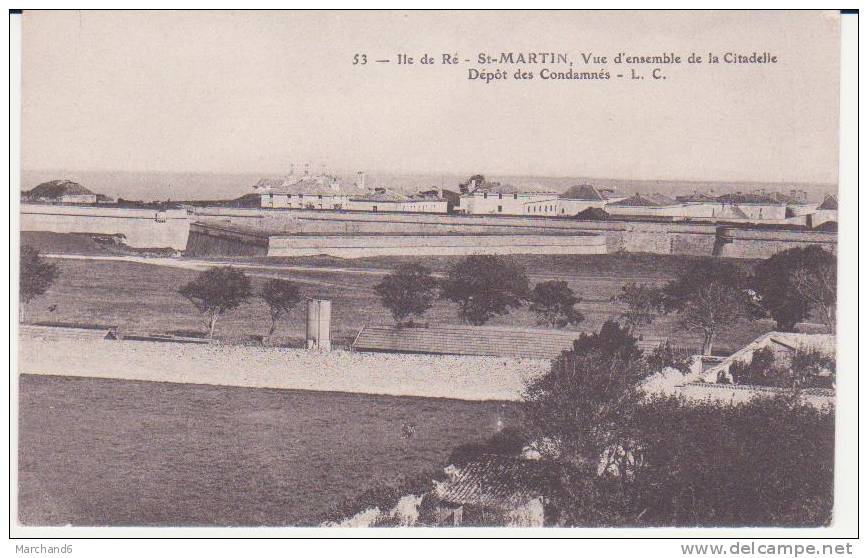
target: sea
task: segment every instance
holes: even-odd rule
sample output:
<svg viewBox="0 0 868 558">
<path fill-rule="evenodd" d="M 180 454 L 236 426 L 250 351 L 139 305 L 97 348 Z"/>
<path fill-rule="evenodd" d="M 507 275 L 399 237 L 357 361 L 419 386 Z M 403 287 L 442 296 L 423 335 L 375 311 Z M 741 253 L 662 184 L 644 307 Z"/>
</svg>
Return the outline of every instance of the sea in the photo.
<svg viewBox="0 0 868 558">
<path fill-rule="evenodd" d="M 21 190 L 28 190 L 43 182 L 60 179 L 74 181 L 94 192 L 114 198 L 147 201 L 221 200 L 234 199 L 252 192 L 253 185 L 262 177 L 277 177 L 280 173 L 231 173 L 92 171 L 41 170 L 23 170 L 21 176 Z M 659 194 L 671 197 L 699 192 L 717 195 L 738 192 L 776 192 L 790 193 L 794 190 L 803 190 L 808 201 L 822 201 L 826 195 L 837 192 L 837 184 L 703 181 L 582 177 L 511 176 L 486 175 L 486 179 L 520 187 L 541 187 L 548 191 L 563 192 L 574 185 L 591 184 L 600 188 L 610 188 L 628 195 L 636 193 Z M 467 181 L 469 174 L 414 174 L 374 172 L 365 174 L 367 188 L 379 187 L 410 193 L 437 188 L 444 188 L 457 191 L 460 183 Z M 351 183 L 356 179 L 353 173 L 337 176 Z"/>
</svg>

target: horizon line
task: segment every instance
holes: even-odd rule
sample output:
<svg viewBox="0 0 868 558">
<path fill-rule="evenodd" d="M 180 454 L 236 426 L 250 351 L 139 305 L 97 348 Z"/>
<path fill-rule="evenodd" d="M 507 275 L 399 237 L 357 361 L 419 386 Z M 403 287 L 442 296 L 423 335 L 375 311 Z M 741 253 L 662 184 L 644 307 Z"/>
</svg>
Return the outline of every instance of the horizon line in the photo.
<svg viewBox="0 0 868 558">
<path fill-rule="evenodd" d="M 762 179 L 738 179 L 668 178 L 639 178 L 629 177 L 550 174 L 520 174 L 459 171 L 440 172 L 436 171 L 374 170 L 360 171 L 370 175 L 393 175 L 465 176 L 469 177 L 478 174 L 495 177 L 561 179 L 634 181 L 645 182 L 697 182 L 759 184 L 807 184 L 839 187 L 839 181 L 802 181 L 783 179 L 774 180 Z M 19 170 L 22 175 L 26 172 L 35 173 L 115 173 L 138 174 L 178 174 L 201 175 L 259 175 L 263 177 L 288 175 L 288 171 L 213 171 L 191 170 L 136 170 L 114 169 L 51 169 L 23 168 Z M 341 171 L 326 168 L 326 173 L 334 175 L 354 175 L 359 170 Z M 317 176 L 318 172 L 311 172 L 310 175 Z"/>
</svg>

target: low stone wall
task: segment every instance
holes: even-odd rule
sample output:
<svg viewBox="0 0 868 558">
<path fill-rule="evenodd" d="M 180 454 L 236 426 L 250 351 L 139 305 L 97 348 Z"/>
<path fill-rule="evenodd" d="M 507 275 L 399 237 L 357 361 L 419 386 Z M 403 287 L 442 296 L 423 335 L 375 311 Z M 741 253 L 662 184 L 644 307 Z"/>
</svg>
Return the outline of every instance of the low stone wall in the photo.
<svg viewBox="0 0 868 558">
<path fill-rule="evenodd" d="M 390 235 L 372 236 L 345 236 L 273 236 L 269 238 L 268 256 L 295 256 L 328 255 L 336 257 L 349 258 L 380 256 L 423 255 L 512 254 L 606 254 L 605 238 L 599 235 L 487 235 L 483 236 L 421 235 L 394 236 Z"/>
<path fill-rule="evenodd" d="M 742 403 L 761 396 L 769 397 L 786 393 L 788 391 L 779 388 L 698 382 L 694 382 L 676 386 L 676 393 L 683 395 L 689 399 L 698 400 L 710 400 L 731 403 Z M 805 402 L 819 408 L 835 404 L 835 395 L 833 390 L 816 389 L 802 391 L 802 397 Z"/>
<path fill-rule="evenodd" d="M 441 397 L 468 400 L 490 400 L 517 401 L 521 399 L 526 382 L 546 372 L 550 366 L 549 360 L 475 356 L 394 354 L 339 351 L 325 352 L 290 349 L 224 345 L 99 339 L 58 336 L 44 337 L 21 331 L 18 374 L 58 375 L 147 381 L 376 394 L 400 396 Z"/>
<path fill-rule="evenodd" d="M 81 233 L 111 235 L 123 235 L 126 245 L 136 248 L 171 248 L 183 251 L 187 245 L 190 222 L 187 212 L 183 209 L 162 211 L 148 209 L 90 206 L 68 206 L 36 204 L 22 204 L 20 212 L 20 231 L 44 231 L 58 233 Z"/>
</svg>

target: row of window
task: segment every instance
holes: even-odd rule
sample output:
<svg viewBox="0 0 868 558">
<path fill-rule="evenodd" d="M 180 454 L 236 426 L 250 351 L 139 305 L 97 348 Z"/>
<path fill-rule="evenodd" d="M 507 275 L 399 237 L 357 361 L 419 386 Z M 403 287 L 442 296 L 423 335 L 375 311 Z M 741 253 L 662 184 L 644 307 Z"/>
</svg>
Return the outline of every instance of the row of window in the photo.
<svg viewBox="0 0 868 558">
<path fill-rule="evenodd" d="M 556 205 L 547 205 L 545 206 L 527 206 L 526 211 L 530 213 L 543 212 L 556 212 Z"/>
<path fill-rule="evenodd" d="M 488 198 L 488 194 L 489 193 L 485 192 L 483 194 L 483 198 L 486 199 Z M 515 193 L 513 195 L 513 199 L 516 200 L 518 199 L 518 195 L 519 194 Z M 502 193 L 498 193 L 498 199 L 503 199 L 503 195 Z"/>
</svg>

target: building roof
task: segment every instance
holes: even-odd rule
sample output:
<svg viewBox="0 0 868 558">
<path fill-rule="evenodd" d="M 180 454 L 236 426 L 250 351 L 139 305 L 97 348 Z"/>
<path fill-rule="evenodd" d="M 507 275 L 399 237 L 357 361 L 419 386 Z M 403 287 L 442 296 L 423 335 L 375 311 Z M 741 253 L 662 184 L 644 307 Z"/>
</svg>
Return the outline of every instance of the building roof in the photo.
<svg viewBox="0 0 868 558">
<path fill-rule="evenodd" d="M 444 354 L 508 357 L 515 358 L 555 359 L 561 352 L 572 348 L 574 340 L 578 339 L 583 332 L 545 329 L 480 326 L 444 325 L 425 327 L 398 327 L 387 325 L 365 325 L 359 333 L 353 343 L 354 350 L 395 352 L 402 353 Z M 649 350 L 659 345 L 663 338 L 645 338 L 639 342 L 640 349 Z"/>
<path fill-rule="evenodd" d="M 713 195 L 701 192 L 695 192 L 688 195 L 677 196 L 676 200 L 681 202 L 696 203 L 715 202 L 719 200 Z"/>
<path fill-rule="evenodd" d="M 378 188 L 359 195 L 355 195 L 351 197 L 352 200 L 363 201 L 396 202 L 404 202 L 411 201 L 410 197 L 403 193 L 385 189 L 386 188 Z"/>
<path fill-rule="evenodd" d="M 779 197 L 767 194 L 753 193 L 744 193 L 739 192 L 721 195 L 717 199 L 722 203 L 754 204 L 759 205 L 783 205 L 789 202 L 782 201 Z M 786 196 L 781 193 L 780 196 Z"/>
<path fill-rule="evenodd" d="M 580 184 L 570 188 L 560 197 L 567 199 L 590 201 L 603 201 L 606 199 L 602 193 L 594 186 L 589 184 Z"/>
<path fill-rule="evenodd" d="M 831 194 L 826 196 L 823 202 L 819 205 L 817 209 L 828 210 L 838 210 L 838 198 L 836 194 Z"/>
<path fill-rule="evenodd" d="M 485 181 L 474 189 L 467 195 L 472 195 L 477 193 L 502 194 L 547 194 L 556 195 L 556 192 L 545 188 L 538 184 L 529 185 L 520 187 L 510 184 L 505 184 L 498 182 L 493 182 Z"/>
<path fill-rule="evenodd" d="M 603 209 L 598 207 L 587 207 L 587 208 L 577 213 L 575 217 L 580 220 L 606 220 L 609 218 L 609 214 Z"/>
<path fill-rule="evenodd" d="M 725 204 L 720 212 L 717 216 L 718 219 L 749 219 L 750 217 L 741 209 L 737 205 L 733 205 Z"/>
<path fill-rule="evenodd" d="M 818 350 L 824 353 L 835 355 L 835 336 L 828 334 L 811 334 L 788 332 L 776 332 L 772 331 L 759 337 L 712 367 L 705 370 L 701 373 L 700 378 L 707 382 L 716 382 L 718 373 L 722 371 L 728 373 L 729 368 L 735 361 L 746 361 L 751 358 L 754 352 L 772 344 L 784 347 L 791 351 L 804 350 Z"/>
<path fill-rule="evenodd" d="M 339 196 L 343 195 L 364 194 L 364 190 L 349 184 L 334 176 L 328 175 L 288 175 L 283 177 L 261 179 L 253 186 L 254 190 L 280 194 L 293 194 Z"/>
<path fill-rule="evenodd" d="M 80 184 L 69 180 L 54 180 L 42 183 L 25 193 L 30 197 L 35 198 L 58 199 L 66 195 L 97 195 Z"/>
<path fill-rule="evenodd" d="M 814 228 L 813 230 L 823 232 L 837 232 L 838 228 L 838 221 L 830 220 L 822 223 Z"/>
<path fill-rule="evenodd" d="M 632 196 L 616 202 L 609 204 L 611 206 L 634 207 L 659 207 L 677 205 L 678 202 L 661 194 L 641 194 L 637 193 Z"/>
<path fill-rule="evenodd" d="M 551 487 L 551 482 L 547 480 L 547 472 L 543 464 L 537 461 L 494 455 L 484 455 L 478 459 L 463 465 L 451 465 L 445 469 L 447 480 L 435 482 L 433 494 L 441 501 L 459 505 L 466 505 L 490 507 L 512 507 L 526 503 L 528 500 L 542 496 L 544 490 Z"/>
</svg>

